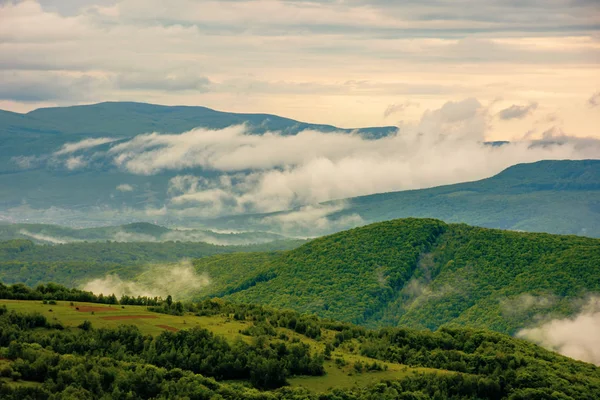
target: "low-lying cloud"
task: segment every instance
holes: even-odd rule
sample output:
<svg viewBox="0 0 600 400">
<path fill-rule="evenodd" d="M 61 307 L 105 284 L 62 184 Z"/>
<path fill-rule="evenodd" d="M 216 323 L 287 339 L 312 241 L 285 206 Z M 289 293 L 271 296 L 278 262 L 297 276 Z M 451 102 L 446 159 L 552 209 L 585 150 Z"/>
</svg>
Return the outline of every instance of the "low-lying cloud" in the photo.
<svg viewBox="0 0 600 400">
<path fill-rule="evenodd" d="M 132 192 L 134 189 L 132 185 L 126 184 L 121 184 L 117 186 L 116 189 L 117 190 L 121 192 Z"/>
<path fill-rule="evenodd" d="M 54 152 L 54 155 L 61 155 L 70 154 L 78 151 L 87 149 L 115 141 L 116 140 L 112 138 L 91 138 L 87 139 L 77 142 L 72 142 L 64 144 L 58 151 Z"/>
<path fill-rule="evenodd" d="M 185 260 L 178 264 L 153 266 L 133 280 L 124 280 L 115 274 L 108 275 L 103 278 L 94 279 L 83 285 L 83 290 L 90 291 L 96 294 L 100 294 L 109 295 L 114 294 L 119 298 L 124 295 L 131 296 L 162 297 L 163 299 L 170 295 L 177 300 L 182 300 L 188 298 L 210 284 L 210 280 L 207 274 L 198 274 L 193 267 L 190 261 Z"/>
<path fill-rule="evenodd" d="M 69 242 L 69 240 L 68 239 L 60 238 L 55 237 L 38 233 L 34 233 L 30 232 L 25 229 L 21 229 L 18 233 L 24 236 L 29 237 L 38 241 L 47 243 L 56 244 L 64 244 Z"/>
<path fill-rule="evenodd" d="M 537 327 L 533 328 L 524 329 L 518 332 L 517 336 L 534 342 L 542 346 L 572 358 L 600 365 L 600 297 L 592 297 L 583 308 L 580 313 L 573 317 L 561 319 L 555 319 L 544 323 Z"/>
<path fill-rule="evenodd" d="M 551 307 L 555 305 L 558 300 L 555 295 L 549 294 L 541 296 L 525 293 L 512 298 L 503 299 L 500 303 L 502 315 L 508 318 L 517 317 L 515 318 L 523 317 L 534 312 L 538 312 Z"/>
<path fill-rule="evenodd" d="M 358 214 L 345 215 L 335 219 L 330 218 L 331 215 L 343 210 L 346 206 L 342 201 L 335 204 L 319 205 L 311 205 L 302 207 L 296 210 L 262 218 L 260 223 L 266 226 L 275 226 L 285 233 L 292 233 L 300 231 L 310 231 L 315 233 L 336 230 L 342 230 L 366 223 Z"/>
</svg>

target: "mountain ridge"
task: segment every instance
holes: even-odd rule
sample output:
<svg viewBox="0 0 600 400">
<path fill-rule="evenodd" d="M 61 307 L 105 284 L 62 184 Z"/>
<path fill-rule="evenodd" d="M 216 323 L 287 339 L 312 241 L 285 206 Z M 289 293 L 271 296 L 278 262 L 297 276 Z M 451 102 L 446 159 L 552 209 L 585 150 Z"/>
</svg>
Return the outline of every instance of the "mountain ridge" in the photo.
<svg viewBox="0 0 600 400">
<path fill-rule="evenodd" d="M 305 129 L 317 129 L 321 131 L 357 132 L 365 138 L 375 139 L 398 131 L 392 127 L 363 128 L 358 130 L 340 130 L 330 125 L 310 124 L 268 114 L 235 114 L 194 106 L 164 106 L 131 102 L 107 102 L 90 105 L 38 109 L 25 114 L 0 112 L 0 186 L 12 189 L 0 192 L 0 218 L 13 221 L 88 226 L 142 222 L 155 222 L 162 225 L 219 230 L 238 230 L 269 231 L 286 236 L 315 237 L 351 227 L 394 218 L 427 217 L 487 227 L 600 237 L 600 202 L 597 161 L 553 161 L 556 171 L 539 169 L 539 174 L 532 172 L 538 164 L 509 169 L 494 179 L 412 191 L 380 193 L 314 205 L 297 202 L 303 208 L 317 208 L 318 221 L 306 220 L 301 208 L 266 214 L 255 214 L 260 207 L 253 204 L 247 210 L 253 214 L 233 214 L 247 209 L 219 203 L 213 212 L 205 212 L 187 197 L 170 190 L 172 179 L 189 176 L 218 187 L 217 177 L 229 173 L 201 167 L 158 171 L 154 174 L 134 173 L 120 165 L 109 152 L 116 143 L 139 134 L 154 132 L 177 134 L 198 127 L 213 129 L 244 123 L 247 133 L 259 135 L 268 131 L 279 132 L 283 135 L 293 135 Z M 510 176 L 511 172 L 529 174 L 519 187 Z M 65 143 L 104 138 L 72 147 L 63 154 Z M 577 168 L 588 172 L 588 176 L 573 174 Z M 248 178 L 251 171 L 239 172 Z"/>
<path fill-rule="evenodd" d="M 227 255 L 196 260 L 196 270 L 213 276 L 214 286 L 199 294 L 200 298 L 218 295 L 237 302 L 261 303 L 369 326 L 405 326 L 434 329 L 449 325 L 464 325 L 487 328 L 513 334 L 530 323 L 533 316 L 572 315 L 577 313 L 582 301 L 590 295 L 600 295 L 600 240 L 571 235 L 517 232 L 475 227 L 464 224 L 447 224 L 439 220 L 409 218 L 371 224 L 323 237 L 268 259 L 255 256 Z M 518 304 L 521 295 L 535 300 L 529 307 L 510 314 L 507 304 Z"/>
<path fill-rule="evenodd" d="M 385 135 L 397 130 L 397 127 L 389 126 L 358 128 L 339 128 L 332 125 L 298 121 L 294 119 L 266 113 L 237 113 L 217 110 L 203 106 L 178 105 L 174 106 L 137 102 L 106 101 L 98 103 L 60 107 L 43 107 L 24 113 L 15 113 L 4 110 L 0 110 L 12 114 L 30 118 L 37 123 L 62 124 L 68 120 L 71 130 L 73 125 L 80 127 L 101 122 L 105 123 L 110 122 L 109 126 L 114 128 L 113 122 L 123 123 L 122 114 L 129 114 L 129 118 L 136 117 L 142 117 L 148 119 L 136 127 L 126 123 L 119 129 L 110 131 L 105 128 L 96 128 L 87 132 L 98 135 L 109 134 L 125 137 L 156 131 L 167 133 L 179 133 L 199 127 L 208 127 L 212 129 L 221 129 L 228 126 L 248 123 L 250 133 L 261 133 L 267 130 L 280 131 L 284 134 L 293 134 L 305 129 L 316 129 L 321 131 L 360 132 L 364 131 L 373 135 Z M 101 116 L 110 115 L 113 120 L 107 121 L 90 119 L 89 116 Z M 73 133 L 81 134 L 86 131 L 79 128 L 80 132 L 66 131 Z"/>
<path fill-rule="evenodd" d="M 388 192 L 324 202 L 322 207 L 342 203 L 343 208 L 328 215 L 329 220 L 335 221 L 348 216 L 357 215 L 366 223 L 376 222 L 398 218 L 416 217 L 441 219 L 447 222 L 460 222 L 490 228 L 510 229 L 561 234 L 577 234 L 600 238 L 600 159 L 583 160 L 548 160 L 514 165 L 491 177 L 475 181 L 465 182 L 422 189 Z M 224 229 L 233 226 L 247 229 L 260 227 L 259 221 L 267 217 L 286 216 L 300 209 L 271 213 L 224 217 L 208 221 L 206 225 Z M 571 214 L 567 221 L 560 216 L 564 214 Z M 327 229 L 324 234 L 335 232 Z"/>
</svg>

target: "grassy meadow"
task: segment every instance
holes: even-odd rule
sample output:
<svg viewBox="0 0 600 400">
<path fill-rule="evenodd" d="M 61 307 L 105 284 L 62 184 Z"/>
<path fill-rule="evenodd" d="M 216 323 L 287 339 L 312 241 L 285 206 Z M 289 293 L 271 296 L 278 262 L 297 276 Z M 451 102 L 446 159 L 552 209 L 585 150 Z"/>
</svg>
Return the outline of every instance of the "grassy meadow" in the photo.
<svg viewBox="0 0 600 400">
<path fill-rule="evenodd" d="M 253 321 L 241 321 L 223 315 L 209 316 L 198 316 L 190 314 L 182 316 L 169 315 L 148 311 L 145 306 L 112 305 L 78 302 L 58 301 L 54 304 L 45 304 L 41 301 L 11 300 L 0 300 L 0 306 L 5 305 L 8 309 L 23 313 L 40 313 L 49 320 L 59 322 L 68 329 L 73 329 L 87 320 L 91 322 L 93 328 L 114 328 L 120 325 L 136 325 L 143 334 L 157 335 L 166 330 L 173 331 L 187 329 L 197 326 L 206 329 L 231 341 L 241 340 L 251 343 L 255 338 L 241 334 L 240 331 L 253 325 Z M 377 360 L 378 363 L 384 365 L 384 370 L 356 372 L 354 363 L 371 364 L 376 360 L 358 354 L 358 343 L 350 341 L 332 352 L 331 360 L 326 360 L 324 364 L 326 372 L 325 376 L 306 376 L 292 377 L 289 381 L 291 386 L 303 387 L 315 392 L 324 392 L 331 388 L 349 388 L 366 385 L 389 379 L 399 379 L 408 375 L 423 372 L 453 373 L 452 372 L 427 368 L 414 368 L 399 364 Z M 283 333 L 291 339 L 295 338 L 310 345 L 313 351 L 323 352 L 325 348 L 324 339 L 331 339 L 335 335 L 333 331 L 324 330 L 322 340 L 314 340 L 285 328 L 277 328 L 278 333 Z M 24 385 L 29 382 L 21 381 Z"/>
</svg>

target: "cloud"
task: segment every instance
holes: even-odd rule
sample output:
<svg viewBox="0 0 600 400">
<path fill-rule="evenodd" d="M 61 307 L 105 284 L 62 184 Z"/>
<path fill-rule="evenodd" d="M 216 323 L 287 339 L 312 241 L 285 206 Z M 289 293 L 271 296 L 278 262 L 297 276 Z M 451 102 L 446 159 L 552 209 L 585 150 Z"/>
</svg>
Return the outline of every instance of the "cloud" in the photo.
<svg viewBox="0 0 600 400">
<path fill-rule="evenodd" d="M 555 296 L 550 294 L 542 296 L 525 293 L 515 297 L 503 299 L 500 303 L 501 311 L 505 318 L 526 318 L 533 313 L 536 313 L 555 305 L 558 300 Z"/>
<path fill-rule="evenodd" d="M 29 237 L 30 237 L 36 240 L 43 242 L 55 244 L 62 244 L 67 243 L 70 241 L 68 240 L 54 237 L 46 235 L 33 233 L 28 231 L 24 229 L 23 229 L 19 231 L 19 234 Z"/>
<path fill-rule="evenodd" d="M 516 336 L 527 339 L 551 350 L 556 351 L 566 356 L 587 362 L 593 363 L 600 366 L 600 333 L 600 298 L 594 296 L 588 302 L 581 312 L 573 317 L 562 319 L 557 319 L 544 323 L 537 327 L 525 329 L 521 330 Z"/>
<path fill-rule="evenodd" d="M 55 156 L 64 155 L 87 149 L 115 141 L 117 139 L 111 138 L 93 138 L 85 139 L 81 141 L 77 142 L 72 142 L 64 144 L 59 150 L 53 153 Z"/>
<path fill-rule="evenodd" d="M 211 86 L 210 80 L 191 71 L 165 72 L 129 72 L 118 75 L 116 79 L 116 85 L 122 89 L 147 90 L 184 91 L 189 90 L 204 92 L 209 91 Z"/>
<path fill-rule="evenodd" d="M 170 295 L 177 300 L 182 300 L 188 298 L 210 284 L 210 278 L 205 274 L 197 274 L 193 266 L 190 261 L 186 260 L 174 265 L 162 265 L 152 266 L 136 277 L 134 281 L 122 280 L 117 274 L 111 274 L 104 277 L 92 280 L 83 285 L 83 290 L 106 295 L 115 294 L 118 298 L 124 295 L 131 296 L 163 297 L 163 299 Z"/>
<path fill-rule="evenodd" d="M 498 147 L 484 144 L 493 119 L 489 109 L 473 97 L 460 101 L 447 102 L 437 109 L 426 110 L 417 122 L 403 124 L 397 133 L 377 140 L 368 139 L 354 133 L 303 131 L 295 135 L 285 136 L 273 131 L 258 135 L 248 134 L 245 126 L 234 126 L 219 130 L 196 129 L 180 134 L 143 134 L 115 143 L 107 151 L 94 153 L 125 172 L 141 175 L 152 175 L 167 172 L 182 173 L 170 179 L 167 192 L 168 200 L 164 207 L 148 210 L 148 214 L 205 217 L 252 212 L 274 212 L 332 200 L 377 193 L 422 188 L 487 178 L 514 164 L 550 159 L 600 158 L 600 141 L 590 138 L 573 138 L 559 130 L 546 131 L 539 137 L 533 136 Z"/>
<path fill-rule="evenodd" d="M 600 105 L 600 91 L 599 91 L 595 93 L 588 99 L 588 105 L 591 107 L 595 107 Z"/>
<path fill-rule="evenodd" d="M 117 186 L 116 189 L 117 190 L 121 192 L 130 192 L 134 191 L 134 187 L 128 184 L 121 184 Z"/>
<path fill-rule="evenodd" d="M 502 110 L 498 114 L 500 119 L 505 120 L 517 119 L 521 119 L 532 113 L 538 106 L 538 103 L 533 102 L 528 105 L 524 106 L 514 105 Z"/>
<path fill-rule="evenodd" d="M 374 125 L 382 122 L 382 111 L 401 94 L 407 93 L 425 107 L 436 107 L 449 96 L 476 96 L 484 100 L 499 94 L 525 103 L 533 92 L 545 104 L 572 116 L 571 110 L 562 108 L 576 96 L 588 97 L 589 83 L 597 75 L 598 41 L 593 1 L 575 6 L 567 0 L 544 4 L 530 1 L 525 6 L 511 2 L 466 2 L 458 9 L 445 2 L 287 1 L 205 1 L 177 0 L 167 9 L 159 0 L 127 0 L 111 2 L 87 0 L 83 2 L 25 1 L 0 2 L 0 92 L 12 109 L 31 107 L 34 101 L 73 103 L 107 100 L 134 100 L 173 104 L 205 104 L 212 107 L 245 112 L 268 112 L 348 126 Z M 591 134 L 595 118 L 573 116 L 568 130 Z M 361 85 L 344 84 L 361 80 L 368 83 Z M 568 91 L 560 82 L 569 81 Z"/>
<path fill-rule="evenodd" d="M 110 81 L 102 77 L 83 72 L 49 71 L 40 70 L 36 71 L 22 70 L 11 68 L 1 68 L 2 63 L 0 60 L 0 100 L 14 100 L 22 102 L 39 102 L 51 100 L 58 101 L 84 101 L 94 98 L 99 94 L 103 93 L 110 89 Z"/>
<path fill-rule="evenodd" d="M 86 166 L 87 166 L 88 162 L 84 160 L 83 156 L 78 156 L 74 157 L 70 157 L 65 160 L 65 167 L 69 170 L 73 170 L 80 169 Z"/>
<path fill-rule="evenodd" d="M 259 222 L 265 225 L 279 230 L 283 232 L 288 232 L 309 231 L 314 234 L 333 230 L 342 230 L 364 224 L 364 222 L 360 216 L 356 214 L 349 215 L 334 219 L 328 218 L 333 214 L 345 209 L 345 205 L 342 201 L 335 204 L 321 205 L 312 205 L 301 207 L 299 209 L 271 216 L 265 217 Z"/>
<path fill-rule="evenodd" d="M 408 101 L 407 102 L 399 104 L 390 104 L 386 109 L 384 112 L 384 118 L 386 118 L 394 114 L 401 113 L 407 108 L 413 106 L 418 106 L 420 104 Z"/>
<path fill-rule="evenodd" d="M 43 157 L 39 157 L 34 155 L 32 156 L 16 156 L 10 159 L 16 164 L 18 168 L 23 169 L 29 169 L 37 167 L 43 164 Z"/>
</svg>

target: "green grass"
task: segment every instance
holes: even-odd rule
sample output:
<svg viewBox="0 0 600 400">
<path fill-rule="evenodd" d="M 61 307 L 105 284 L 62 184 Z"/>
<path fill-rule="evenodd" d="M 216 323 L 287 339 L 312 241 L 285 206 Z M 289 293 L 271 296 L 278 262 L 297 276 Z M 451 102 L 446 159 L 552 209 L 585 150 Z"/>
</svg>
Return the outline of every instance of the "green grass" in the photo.
<svg viewBox="0 0 600 400">
<path fill-rule="evenodd" d="M 76 327 L 88 319 L 94 328 L 113 328 L 124 324 L 137 326 L 144 334 L 157 335 L 164 331 L 159 325 L 164 325 L 178 329 L 188 329 L 197 325 L 232 340 L 238 337 L 249 338 L 239 334 L 239 330 L 247 328 L 251 322 L 237 321 L 221 316 L 201 317 L 192 315 L 178 316 L 149 312 L 145 306 L 124 306 L 74 302 L 72 307 L 70 302 L 58 301 L 56 305 L 44 304 L 40 301 L 0 300 L 0 305 L 6 305 L 9 310 L 14 310 L 18 312 L 38 312 L 51 321 L 59 322 L 66 327 Z M 82 312 L 75 309 L 79 307 L 94 307 L 109 308 L 113 311 L 91 312 Z M 149 319 L 133 319 L 111 320 L 103 317 L 118 317 L 133 316 L 156 317 Z"/>
<path fill-rule="evenodd" d="M 357 373 L 351 365 L 357 360 L 373 362 L 365 357 L 354 355 L 349 355 L 339 352 L 334 352 L 334 355 L 341 356 L 349 362 L 347 366 L 341 367 L 337 365 L 332 361 L 326 361 L 325 364 L 326 375 L 317 377 L 307 376 L 294 377 L 289 379 L 290 385 L 294 387 L 303 387 L 314 392 L 325 392 L 333 388 L 347 388 L 360 387 L 379 382 L 383 380 L 397 380 L 412 374 L 416 374 L 420 372 L 428 372 L 453 373 L 448 371 L 435 370 L 426 368 L 413 368 L 396 364 L 379 362 L 388 366 L 388 371 L 373 371 Z"/>
<path fill-rule="evenodd" d="M 125 306 L 88 303 L 59 301 L 54 304 L 44 304 L 40 301 L 8 300 L 0 300 L 0 306 L 5 305 L 8 309 L 23 313 L 40 313 L 51 321 L 59 322 L 67 328 L 75 328 L 86 320 L 91 322 L 93 328 L 114 328 L 120 325 L 135 325 L 145 334 L 158 335 L 165 330 L 158 325 L 164 325 L 182 330 L 198 326 L 224 337 L 232 342 L 240 339 L 250 343 L 255 338 L 240 334 L 239 331 L 249 327 L 254 323 L 250 321 L 239 321 L 223 315 L 209 316 L 197 316 L 193 315 L 175 316 L 150 312 L 143 306 Z M 325 362 L 326 376 L 299 376 L 288 379 L 292 387 L 303 387 L 315 392 L 323 392 L 330 388 L 351 388 L 357 386 L 363 386 L 383 380 L 393 380 L 421 372 L 453 373 L 448 371 L 425 368 L 414 368 L 399 364 L 373 359 L 357 354 L 358 343 L 354 343 L 354 349 L 347 343 L 332 353 L 332 360 Z M 313 352 L 323 352 L 325 347 L 323 340 L 314 340 L 285 328 L 277 328 L 278 333 L 285 333 L 291 340 L 296 339 L 310 345 Z M 354 371 L 354 362 L 370 364 L 375 361 L 387 369 L 382 371 L 358 372 Z M 148 316 L 157 318 L 145 319 L 129 319 L 113 320 L 102 318 L 116 316 Z M 110 308 L 111 311 L 80 312 L 75 308 L 92 307 Z M 322 338 L 328 340 L 334 337 L 335 332 L 323 329 Z M 337 358 L 345 360 L 345 365 L 338 365 L 333 361 Z M 12 383 L 20 385 L 35 384 L 34 382 L 19 381 Z M 6 378 L 7 382 L 12 380 Z"/>
</svg>

